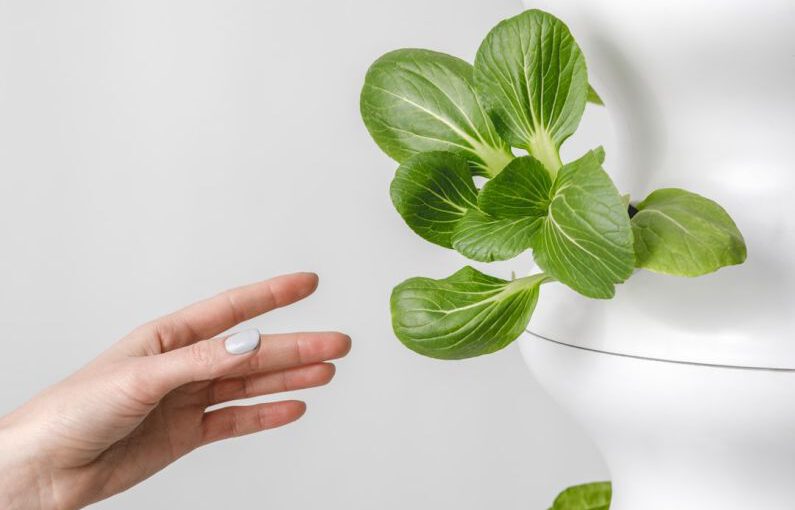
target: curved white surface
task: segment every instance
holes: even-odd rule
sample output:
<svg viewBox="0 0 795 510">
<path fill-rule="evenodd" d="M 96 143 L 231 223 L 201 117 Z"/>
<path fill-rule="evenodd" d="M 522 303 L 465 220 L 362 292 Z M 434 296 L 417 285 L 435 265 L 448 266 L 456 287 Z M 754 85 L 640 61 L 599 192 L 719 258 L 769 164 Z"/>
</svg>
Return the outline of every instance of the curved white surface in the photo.
<svg viewBox="0 0 795 510">
<path fill-rule="evenodd" d="M 623 0 L 524 1 L 525 6 L 545 9 L 566 21 L 585 52 L 591 81 L 607 104 L 603 123 L 586 122 L 564 149 L 577 147 L 578 139 L 605 140 L 606 166 L 620 188 L 639 200 L 658 187 L 683 187 L 717 200 L 731 213 L 747 240 L 748 262 L 693 280 L 641 272 L 619 288 L 613 301 L 588 300 L 557 284 L 545 286 L 530 328 L 539 335 L 610 351 L 667 359 L 762 367 L 795 367 L 795 270 L 792 259 L 795 248 L 795 169 L 791 148 L 795 127 L 795 4 L 789 0 L 733 1 L 717 3 L 707 0 L 657 0 L 646 2 Z"/>
<path fill-rule="evenodd" d="M 739 368 L 720 368 L 666 361 L 652 361 L 594 352 L 555 343 L 526 334 L 519 340 L 521 351 L 534 376 L 562 407 L 577 419 L 601 451 L 609 468 L 613 485 L 612 510 L 745 510 L 749 509 L 790 510 L 795 500 L 795 438 L 795 371 L 780 371 Z"/>
</svg>

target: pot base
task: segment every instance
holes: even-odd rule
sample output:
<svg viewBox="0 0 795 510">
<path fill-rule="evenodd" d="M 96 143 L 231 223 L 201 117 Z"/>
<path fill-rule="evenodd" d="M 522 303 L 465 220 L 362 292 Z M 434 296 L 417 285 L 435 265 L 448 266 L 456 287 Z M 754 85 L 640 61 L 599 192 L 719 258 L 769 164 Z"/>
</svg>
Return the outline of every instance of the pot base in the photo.
<svg viewBox="0 0 795 510">
<path fill-rule="evenodd" d="M 613 480 L 613 500 L 610 510 L 686 510 L 763 508 L 767 510 L 790 510 L 795 496 L 795 371 L 722 367 L 643 359 L 586 350 L 525 334 L 519 341 L 522 353 L 534 376 L 550 395 L 583 426 L 604 456 Z"/>
</svg>

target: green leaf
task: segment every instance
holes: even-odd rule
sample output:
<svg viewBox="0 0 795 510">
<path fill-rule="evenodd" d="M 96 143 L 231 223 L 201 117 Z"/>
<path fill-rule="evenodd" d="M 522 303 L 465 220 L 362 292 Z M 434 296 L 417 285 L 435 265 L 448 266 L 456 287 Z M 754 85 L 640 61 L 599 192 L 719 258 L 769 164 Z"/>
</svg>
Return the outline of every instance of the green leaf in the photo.
<svg viewBox="0 0 795 510">
<path fill-rule="evenodd" d="M 554 174 L 561 165 L 558 153 L 559 146 L 577 129 L 588 95 L 588 81 L 584 56 L 564 23 L 550 14 L 537 10 L 529 10 L 501 22 L 486 36 L 479 49 L 475 61 L 475 82 L 479 99 L 491 116 L 499 133 L 513 146 L 524 148 L 539 160 Z"/>
<path fill-rule="evenodd" d="M 551 178 L 541 163 L 529 156 L 517 158 L 506 166 L 500 174 L 486 183 L 478 196 L 478 203 L 480 210 L 470 210 L 457 225 L 453 235 L 453 247 L 461 253 L 471 259 L 486 262 L 509 259 L 530 248 L 533 236 L 540 225 L 541 219 L 546 213 L 551 185 Z"/>
<path fill-rule="evenodd" d="M 397 210 L 411 229 L 426 240 L 451 249 L 453 232 L 457 223 L 469 209 L 477 207 L 477 192 L 466 161 L 452 153 L 446 152 L 425 152 L 410 158 L 400 165 L 390 186 L 391 198 Z"/>
<path fill-rule="evenodd" d="M 460 253 L 473 260 L 484 262 L 488 262 L 511 259 L 530 247 L 532 237 L 538 223 L 537 218 L 527 218 L 499 219 L 489 215 L 477 209 L 470 209 L 456 225 L 452 238 L 452 246 Z"/>
<path fill-rule="evenodd" d="M 632 231 L 625 202 L 600 164 L 605 152 L 599 148 L 576 161 L 563 166 L 553 184 L 548 173 L 540 162 L 529 156 L 517 158 L 504 169 L 502 173 L 485 184 L 478 197 L 479 209 L 502 221 L 524 219 L 522 235 L 515 242 L 527 242 L 534 250 L 534 257 L 541 268 L 551 276 L 586 296 L 600 298 L 613 297 L 615 283 L 621 283 L 632 274 L 634 264 Z"/>
<path fill-rule="evenodd" d="M 509 219 L 527 218 L 540 219 L 547 214 L 551 196 L 552 181 L 549 174 L 541 163 L 531 156 L 518 157 L 504 168 L 502 173 L 486 183 L 478 195 L 478 205 L 481 210 L 495 217 Z"/>
<path fill-rule="evenodd" d="M 593 150 L 593 151 L 596 156 L 598 161 L 600 165 L 604 163 L 606 155 L 603 147 L 601 146 L 600 146 Z"/>
<path fill-rule="evenodd" d="M 391 298 L 392 323 L 395 334 L 407 347 L 423 355 L 440 359 L 462 359 L 490 353 L 502 349 L 518 337 L 526 328 L 538 298 L 539 286 L 547 279 L 543 273 L 511 281 L 507 281 L 486 275 L 471 267 L 467 266 L 447 278 L 438 280 L 419 277 L 406 280 L 393 290 Z"/>
<path fill-rule="evenodd" d="M 549 510 L 609 510 L 612 495 L 612 488 L 610 482 L 595 482 L 570 487 L 558 495 L 553 504 Z"/>
<path fill-rule="evenodd" d="M 445 247 L 455 249 L 470 259 L 487 262 L 510 259 L 529 248 L 530 240 L 538 222 L 537 218 L 520 218 L 498 219 L 477 210 L 477 191 L 465 161 L 450 152 L 426 152 L 412 157 L 400 166 L 392 182 L 391 194 L 394 205 L 411 229 L 426 240 Z"/>
<path fill-rule="evenodd" d="M 387 53 L 374 62 L 367 72 L 360 99 L 361 115 L 370 134 L 383 151 L 400 163 L 419 152 L 434 151 L 449 151 L 461 156 L 472 164 L 473 173 L 488 176 L 496 175 L 513 157 L 509 147 L 497 134 L 491 121 L 479 103 L 474 91 L 472 66 L 463 60 L 446 54 L 420 49 L 401 49 Z"/>
<path fill-rule="evenodd" d="M 713 272 L 722 267 L 744 263 L 747 254 L 745 242 L 738 228 L 726 211 L 715 202 L 697 194 L 682 189 L 669 188 L 656 190 L 637 206 L 638 211 L 632 219 L 632 225 L 635 238 L 636 266 L 660 273 L 693 277 Z"/>
<path fill-rule="evenodd" d="M 546 273 L 585 296 L 595 298 L 611 298 L 615 293 L 614 284 L 623 282 L 632 274 L 634 267 L 633 234 L 627 210 L 623 199 L 607 174 L 601 167 L 597 153 L 591 151 L 581 158 L 562 167 L 556 178 L 548 211 L 532 243 L 535 261 Z"/>
<path fill-rule="evenodd" d="M 604 102 L 594 88 L 589 84 L 588 87 L 587 101 L 593 104 L 604 106 Z"/>
</svg>

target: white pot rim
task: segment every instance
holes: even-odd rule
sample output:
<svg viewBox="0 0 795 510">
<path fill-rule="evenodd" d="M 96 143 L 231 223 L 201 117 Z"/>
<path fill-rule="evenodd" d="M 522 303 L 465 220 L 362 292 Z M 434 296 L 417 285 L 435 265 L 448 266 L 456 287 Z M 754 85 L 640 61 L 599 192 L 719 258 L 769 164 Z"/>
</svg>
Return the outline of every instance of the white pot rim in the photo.
<svg viewBox="0 0 795 510">
<path fill-rule="evenodd" d="M 753 365 L 723 363 L 704 361 L 693 361 L 682 359 L 678 359 L 650 356 L 597 348 L 585 345 L 580 345 L 564 341 L 551 338 L 535 332 L 530 329 L 526 329 L 525 334 L 520 339 L 529 337 L 533 340 L 547 342 L 566 348 L 601 355 L 659 363 L 666 363 L 699 367 L 706 369 L 733 370 L 765 371 L 772 372 L 788 372 L 795 373 L 795 367 L 779 366 Z"/>
</svg>

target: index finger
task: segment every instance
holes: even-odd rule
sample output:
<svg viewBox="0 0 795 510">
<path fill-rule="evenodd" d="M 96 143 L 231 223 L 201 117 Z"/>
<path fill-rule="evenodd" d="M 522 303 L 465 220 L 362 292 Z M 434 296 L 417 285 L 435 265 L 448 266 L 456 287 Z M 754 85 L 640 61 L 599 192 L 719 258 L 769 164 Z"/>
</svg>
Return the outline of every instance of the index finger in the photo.
<svg viewBox="0 0 795 510">
<path fill-rule="evenodd" d="M 270 311 L 296 302 L 312 294 L 318 286 L 318 277 L 315 273 L 301 272 L 276 277 L 268 280 L 229 290 L 208 299 L 196 303 L 145 325 L 142 332 L 145 336 L 154 337 L 159 341 L 159 352 L 166 352 L 195 342 L 213 337 L 240 323 Z"/>
</svg>

